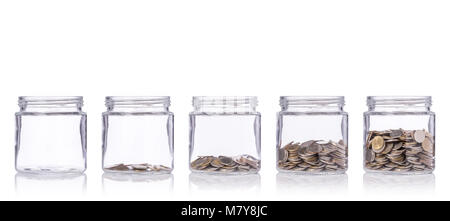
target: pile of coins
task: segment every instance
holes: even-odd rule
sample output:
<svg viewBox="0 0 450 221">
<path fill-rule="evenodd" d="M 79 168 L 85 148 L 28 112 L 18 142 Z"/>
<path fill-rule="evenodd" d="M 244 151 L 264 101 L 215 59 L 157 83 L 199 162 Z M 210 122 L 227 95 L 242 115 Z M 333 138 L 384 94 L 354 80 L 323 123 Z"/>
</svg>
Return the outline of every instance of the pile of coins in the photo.
<svg viewBox="0 0 450 221">
<path fill-rule="evenodd" d="M 212 156 L 201 156 L 194 160 L 190 165 L 193 170 L 215 172 L 246 172 L 255 171 L 259 170 L 260 166 L 260 160 L 256 159 L 256 158 L 249 155 L 241 155 L 234 157 L 220 156 L 216 157 Z"/>
<path fill-rule="evenodd" d="M 370 170 L 404 172 L 414 172 L 430 170 L 434 168 L 434 136 L 425 130 L 412 130 L 394 129 L 396 130 L 374 131 L 369 131 L 366 141 L 365 164 L 366 168 Z"/>
<path fill-rule="evenodd" d="M 109 171 L 134 172 L 170 172 L 172 169 L 169 167 L 161 165 L 153 165 L 145 163 L 141 164 L 118 164 L 104 169 Z"/>
<path fill-rule="evenodd" d="M 303 143 L 297 143 L 291 142 L 278 150 L 278 168 L 283 170 L 296 171 L 319 172 L 331 172 L 343 170 L 347 169 L 347 147 L 341 139 L 339 142 L 318 140 L 311 140 Z"/>
</svg>

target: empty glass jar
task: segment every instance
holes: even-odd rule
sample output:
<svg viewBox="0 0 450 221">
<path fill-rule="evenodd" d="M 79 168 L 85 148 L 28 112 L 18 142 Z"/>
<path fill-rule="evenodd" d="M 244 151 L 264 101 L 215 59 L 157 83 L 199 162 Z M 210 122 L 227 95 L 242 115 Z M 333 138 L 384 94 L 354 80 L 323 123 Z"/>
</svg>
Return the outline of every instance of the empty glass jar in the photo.
<svg viewBox="0 0 450 221">
<path fill-rule="evenodd" d="M 260 113 L 256 112 L 257 101 L 257 97 L 194 97 L 193 100 L 194 111 L 190 113 L 190 167 L 192 171 L 197 172 L 222 173 L 255 173 L 259 171 L 260 167 Z"/>
<path fill-rule="evenodd" d="M 382 97 L 376 96 L 367 98 L 367 103 L 369 110 L 364 114 L 365 126 L 364 163 L 365 170 L 369 172 L 379 172 L 393 174 L 416 174 L 431 173 L 434 169 L 435 145 L 435 114 L 430 110 L 431 104 L 431 97 L 424 96 L 400 97 Z"/>
<path fill-rule="evenodd" d="M 169 111 L 170 101 L 170 97 L 163 96 L 157 97 L 130 97 L 114 96 L 112 97 L 106 97 L 106 103 L 107 111 L 103 113 L 103 123 L 104 127 L 103 138 L 103 169 L 107 172 L 136 173 L 171 173 L 173 166 L 173 131 L 174 115 Z"/>
<path fill-rule="evenodd" d="M 344 97 L 337 96 L 335 97 L 309 97 L 285 96 L 280 98 L 280 105 L 282 109 L 278 114 L 277 149 L 277 167 L 280 172 L 313 173 L 343 173 L 347 170 L 348 142 L 348 114 L 342 110 L 345 102 Z"/>
<path fill-rule="evenodd" d="M 63 172 L 68 173 L 81 173 L 85 171 L 86 167 L 86 114 L 82 111 L 83 101 L 83 97 L 19 97 L 19 103 L 20 111 L 16 113 L 16 155 L 15 164 L 16 170 L 20 172 L 51 173 Z"/>
</svg>

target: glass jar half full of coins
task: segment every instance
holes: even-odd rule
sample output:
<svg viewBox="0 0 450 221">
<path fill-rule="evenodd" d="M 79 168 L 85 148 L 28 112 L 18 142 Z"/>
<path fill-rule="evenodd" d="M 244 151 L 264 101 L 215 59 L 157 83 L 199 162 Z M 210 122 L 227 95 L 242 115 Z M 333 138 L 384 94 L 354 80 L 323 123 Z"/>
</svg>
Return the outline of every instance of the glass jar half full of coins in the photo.
<svg viewBox="0 0 450 221">
<path fill-rule="evenodd" d="M 365 121 L 364 167 L 367 172 L 379 172 L 391 174 L 416 174 L 431 173 L 435 167 L 435 114 L 430 110 L 431 106 L 431 97 L 367 97 L 367 102 L 369 109 L 364 115 Z"/>
<path fill-rule="evenodd" d="M 280 98 L 280 105 L 282 109 L 278 114 L 277 153 L 277 167 L 280 172 L 291 172 L 313 174 L 328 174 L 345 173 L 347 166 L 348 146 L 347 148 L 348 115 L 343 109 L 345 101 L 344 97 L 338 96 L 334 97 L 309 97 L 285 96 Z"/>
<path fill-rule="evenodd" d="M 235 174 L 240 173 L 255 173 L 259 171 L 260 167 L 260 113 L 256 111 L 257 101 L 257 97 L 206 97 L 202 96 L 193 98 L 194 111 L 190 115 L 190 169 L 194 172 Z"/>
</svg>

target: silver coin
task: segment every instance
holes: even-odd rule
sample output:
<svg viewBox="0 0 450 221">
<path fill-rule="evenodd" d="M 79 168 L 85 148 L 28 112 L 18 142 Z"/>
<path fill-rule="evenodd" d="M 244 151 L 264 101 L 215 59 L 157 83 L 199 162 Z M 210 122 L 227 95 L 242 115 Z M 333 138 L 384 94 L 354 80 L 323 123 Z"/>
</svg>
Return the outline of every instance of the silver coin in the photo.
<svg viewBox="0 0 450 221">
<path fill-rule="evenodd" d="M 310 146 L 317 141 L 313 140 L 309 140 L 311 141 L 307 141 L 301 144 L 300 146 L 301 148 L 305 148 Z"/>
<path fill-rule="evenodd" d="M 419 143 L 421 143 L 425 140 L 426 136 L 426 134 L 424 130 L 416 130 L 414 133 L 414 140 Z"/>
<path fill-rule="evenodd" d="M 233 160 L 231 157 L 221 156 L 219 156 L 218 159 L 219 159 L 221 164 L 228 166 L 233 164 L 234 161 Z"/>
<path fill-rule="evenodd" d="M 284 162 L 286 162 L 288 159 L 288 151 L 286 151 L 286 150 L 282 148 L 283 149 L 279 149 L 278 153 L 279 155 L 278 157 L 279 161 Z"/>
<path fill-rule="evenodd" d="M 373 162 L 375 159 L 375 153 L 371 150 L 366 150 L 366 161 L 371 162 Z"/>
<path fill-rule="evenodd" d="M 385 146 L 384 150 L 380 153 L 385 154 L 387 154 L 391 152 L 394 146 L 394 144 L 392 143 L 386 143 Z"/>
<path fill-rule="evenodd" d="M 399 138 L 403 135 L 403 131 L 401 130 L 392 130 L 389 135 L 390 135 L 391 138 Z"/>
</svg>

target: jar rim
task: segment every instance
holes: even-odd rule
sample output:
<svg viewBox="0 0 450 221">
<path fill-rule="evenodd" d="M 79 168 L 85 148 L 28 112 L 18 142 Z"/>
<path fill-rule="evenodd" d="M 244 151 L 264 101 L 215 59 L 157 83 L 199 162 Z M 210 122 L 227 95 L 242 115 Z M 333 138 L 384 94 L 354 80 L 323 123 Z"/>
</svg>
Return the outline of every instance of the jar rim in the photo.
<svg viewBox="0 0 450 221">
<path fill-rule="evenodd" d="M 245 106 L 256 107 L 258 104 L 258 100 L 256 96 L 194 96 L 192 101 L 194 107 L 205 106 Z"/>
<path fill-rule="evenodd" d="M 81 96 L 19 96 L 18 100 L 19 106 L 30 105 L 68 105 L 72 104 L 83 105 L 83 97 Z"/>
<path fill-rule="evenodd" d="M 432 105 L 432 97 L 430 96 L 368 96 L 367 99 L 367 105 L 370 106 L 384 106 L 403 105 L 423 105 L 428 107 Z"/>
<path fill-rule="evenodd" d="M 305 105 L 341 105 L 341 106 L 345 105 L 345 97 L 343 96 L 281 96 L 280 99 L 280 106 L 294 105 L 300 105 L 298 106 Z"/>
<path fill-rule="evenodd" d="M 145 106 L 160 105 L 166 107 L 170 106 L 170 96 L 108 96 L 106 97 L 105 98 L 105 104 L 107 107 L 117 105 L 147 105 Z"/>
</svg>

